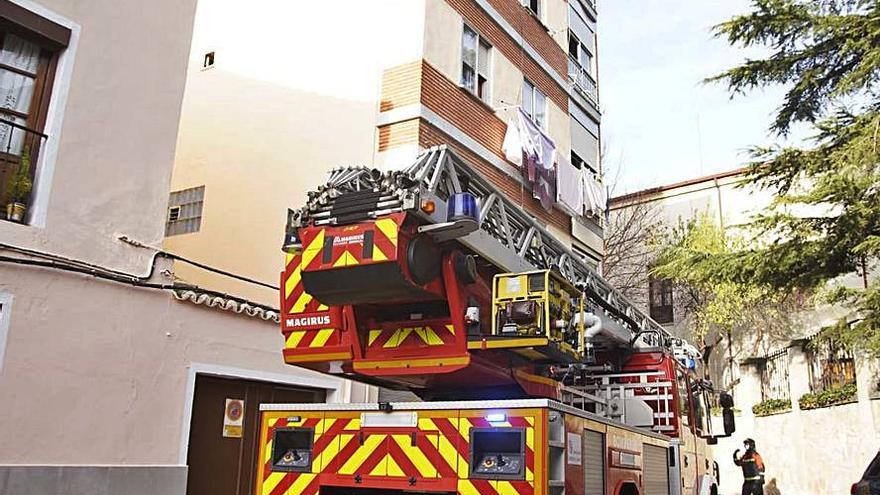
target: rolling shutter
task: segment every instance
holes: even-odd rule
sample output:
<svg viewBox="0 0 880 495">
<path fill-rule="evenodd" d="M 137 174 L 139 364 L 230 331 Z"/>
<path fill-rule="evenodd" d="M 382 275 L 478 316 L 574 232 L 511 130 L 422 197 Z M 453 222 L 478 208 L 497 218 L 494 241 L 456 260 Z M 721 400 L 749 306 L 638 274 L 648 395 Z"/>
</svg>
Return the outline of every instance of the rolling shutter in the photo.
<svg viewBox="0 0 880 495">
<path fill-rule="evenodd" d="M 655 495 L 668 495 L 669 491 L 667 459 L 667 450 L 662 447 L 644 444 L 643 460 L 644 464 L 643 471 L 644 476 L 643 481 L 646 494 Z"/>
<path fill-rule="evenodd" d="M 585 478 L 584 487 L 584 495 L 605 495 L 605 481 L 604 477 L 605 469 L 605 442 L 604 433 L 598 432 L 591 430 L 584 430 L 583 453 L 583 458 Z"/>
</svg>

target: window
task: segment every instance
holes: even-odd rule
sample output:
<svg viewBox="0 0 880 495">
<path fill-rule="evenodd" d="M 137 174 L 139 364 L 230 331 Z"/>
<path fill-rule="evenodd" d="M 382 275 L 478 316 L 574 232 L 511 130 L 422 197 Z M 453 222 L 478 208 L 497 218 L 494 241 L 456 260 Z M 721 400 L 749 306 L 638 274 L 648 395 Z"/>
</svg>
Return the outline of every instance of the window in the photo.
<svg viewBox="0 0 880 495">
<path fill-rule="evenodd" d="M 676 370 L 676 378 L 677 376 L 676 384 L 678 388 L 679 410 L 681 423 L 686 426 L 690 426 L 690 406 L 688 390 L 687 377 L 681 370 Z"/>
<path fill-rule="evenodd" d="M 522 107 L 525 113 L 542 129 L 546 129 L 546 98 L 544 94 L 533 85 L 528 79 L 524 79 L 522 99 Z"/>
<path fill-rule="evenodd" d="M 30 188 L 10 187 L 10 183 L 22 164 L 22 154 L 29 158 L 26 171 L 22 169 L 23 177 L 32 183 L 40 147 L 45 136 L 43 132 L 48 111 L 51 90 L 58 57 L 70 41 L 70 30 L 6 0 L 0 0 L 0 201 L 4 204 L 13 200 L 28 205 L 31 199 Z"/>
<path fill-rule="evenodd" d="M 461 85 L 487 103 L 490 101 L 490 67 L 491 45 L 488 43 L 473 30 L 464 24 L 462 42 L 462 62 Z"/>
<path fill-rule="evenodd" d="M 216 52 L 212 51 L 211 52 L 207 52 L 204 57 L 203 64 L 203 69 L 208 69 L 214 66 L 215 60 L 215 53 Z"/>
<path fill-rule="evenodd" d="M 653 277 L 649 277 L 649 294 L 650 316 L 659 323 L 663 324 L 672 323 L 674 319 L 673 302 L 673 289 L 672 282 L 667 279 L 661 279 Z"/>
<path fill-rule="evenodd" d="M 570 58 L 576 62 L 580 67 L 588 72 L 591 72 L 592 62 L 592 55 L 585 45 L 583 44 L 573 32 L 569 32 L 569 49 L 568 49 Z"/>
<path fill-rule="evenodd" d="M 191 233 L 199 231 L 201 222 L 204 198 L 204 186 L 172 192 L 170 196 L 165 235 L 168 236 Z"/>
<path fill-rule="evenodd" d="M 540 19 L 540 6 L 541 0 L 522 0 L 522 4 L 532 12 L 536 16 Z"/>
<path fill-rule="evenodd" d="M 570 154 L 570 158 L 571 164 L 576 168 L 581 170 L 584 165 L 584 161 L 576 152 L 572 150 Z"/>
</svg>

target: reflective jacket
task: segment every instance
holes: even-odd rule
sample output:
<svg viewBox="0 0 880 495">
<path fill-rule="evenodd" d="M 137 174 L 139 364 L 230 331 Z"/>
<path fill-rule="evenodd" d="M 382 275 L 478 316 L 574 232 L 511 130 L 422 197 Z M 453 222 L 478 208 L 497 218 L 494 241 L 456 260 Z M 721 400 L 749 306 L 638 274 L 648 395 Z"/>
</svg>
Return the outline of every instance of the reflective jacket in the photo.
<svg viewBox="0 0 880 495">
<path fill-rule="evenodd" d="M 749 481 L 763 480 L 765 467 L 760 454 L 753 450 L 749 450 L 741 457 L 738 459 L 734 453 L 734 463 L 742 468 L 744 480 Z"/>
</svg>

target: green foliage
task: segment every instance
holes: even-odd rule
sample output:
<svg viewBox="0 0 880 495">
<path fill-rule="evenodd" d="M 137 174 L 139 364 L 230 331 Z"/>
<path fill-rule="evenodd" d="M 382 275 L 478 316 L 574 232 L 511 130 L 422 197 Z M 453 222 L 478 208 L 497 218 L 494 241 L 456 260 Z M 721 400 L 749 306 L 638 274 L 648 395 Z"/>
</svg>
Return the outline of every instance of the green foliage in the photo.
<svg viewBox="0 0 880 495">
<path fill-rule="evenodd" d="M 746 247 L 746 240 L 733 232 L 727 232 L 706 212 L 678 225 L 656 242 L 660 243 L 658 258 L 651 270 L 652 275 L 672 280 L 682 293 L 686 294 L 687 307 L 695 337 L 702 340 L 714 330 L 720 333 L 732 333 L 735 329 L 746 328 L 758 332 L 791 329 L 794 325 L 789 318 L 796 303 L 786 291 L 777 289 L 767 284 L 758 284 L 745 280 L 723 279 L 707 276 L 701 263 L 694 263 L 695 259 L 712 259 L 725 257 L 738 252 Z"/>
<path fill-rule="evenodd" d="M 731 252 L 714 253 L 708 250 L 694 250 L 684 262 L 705 281 L 748 283 L 785 289 L 826 289 L 829 302 L 844 304 L 853 311 L 830 332 L 837 340 L 880 354 L 880 282 L 867 276 L 880 258 L 880 91 L 880 3 L 866 0 L 754 0 L 752 12 L 732 19 L 716 27 L 716 34 L 727 39 L 732 45 L 768 47 L 772 53 L 761 60 L 751 60 L 709 79 L 726 82 L 734 94 L 778 83 L 788 89 L 770 130 L 783 135 L 797 122 L 812 124 L 816 131 L 811 148 L 755 148 L 749 174 L 750 184 L 772 191 L 777 196 L 772 207 L 752 220 L 752 235 L 763 243 L 744 245 Z M 864 276 L 861 285 L 840 287 L 841 277 L 855 273 Z"/>
<path fill-rule="evenodd" d="M 752 411 L 755 416 L 765 416 L 780 412 L 791 410 L 791 400 L 769 399 L 753 405 Z"/>
<path fill-rule="evenodd" d="M 851 383 L 835 388 L 816 393 L 807 393 L 800 397 L 798 401 L 800 408 L 804 410 L 826 407 L 851 402 L 856 399 L 857 391 L 856 383 Z"/>
<path fill-rule="evenodd" d="M 15 172 L 9 179 L 7 187 L 7 192 L 10 202 L 27 203 L 29 199 L 32 188 L 32 182 L 30 178 L 30 171 L 31 161 L 29 148 L 25 148 L 22 153 L 19 165 Z"/>
</svg>

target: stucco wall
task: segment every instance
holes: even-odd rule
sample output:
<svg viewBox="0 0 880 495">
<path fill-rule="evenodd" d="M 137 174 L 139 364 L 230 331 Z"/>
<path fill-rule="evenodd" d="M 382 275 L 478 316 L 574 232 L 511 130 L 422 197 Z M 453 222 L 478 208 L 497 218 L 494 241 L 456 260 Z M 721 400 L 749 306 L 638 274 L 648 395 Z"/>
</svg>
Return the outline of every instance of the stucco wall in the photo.
<svg viewBox="0 0 880 495">
<path fill-rule="evenodd" d="M 49 137 L 41 155 L 35 196 L 46 199 L 45 207 L 31 212 L 41 217 L 32 227 L 0 221 L 0 239 L 11 244 L 39 248 L 125 270 L 139 271 L 145 266 L 147 254 L 115 240 L 120 233 L 153 244 L 161 242 L 168 183 L 174 151 L 187 56 L 196 0 L 154 0 L 146 7 L 138 0 L 100 0 L 85 2 L 70 0 L 41 0 L 37 3 L 22 1 L 24 6 L 48 13 L 43 14 L 71 27 L 74 35 L 70 47 L 62 54 L 51 103 L 66 103 L 50 110 Z M 49 156 L 46 150 L 57 146 L 57 154 L 50 164 L 43 163 Z M 49 166 L 53 173 L 51 179 L 42 174 Z"/>
<path fill-rule="evenodd" d="M 1 265 L 0 270 L 0 291 L 15 294 L 3 368 L 0 372 L 0 397 L 3 403 L 15 405 L 6 409 L 0 428 L 0 464 L 73 464 L 184 465 L 181 440 L 189 420 L 186 416 L 188 368 L 197 363 L 278 375 L 320 388 L 341 388 L 330 400 L 347 400 L 352 392 L 344 389 L 342 380 L 284 365 L 279 352 L 284 343 L 277 324 L 175 300 L 166 292 L 136 288 L 48 270 Z M 364 390 L 356 389 L 354 398 L 364 400 Z"/>
</svg>

